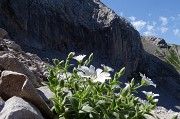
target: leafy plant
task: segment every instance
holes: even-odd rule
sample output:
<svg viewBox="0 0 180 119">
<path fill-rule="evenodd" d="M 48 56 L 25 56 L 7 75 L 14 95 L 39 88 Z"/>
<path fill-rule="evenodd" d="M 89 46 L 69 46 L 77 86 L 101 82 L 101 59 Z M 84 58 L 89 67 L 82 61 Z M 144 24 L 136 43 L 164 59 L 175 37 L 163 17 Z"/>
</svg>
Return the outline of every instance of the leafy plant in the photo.
<svg viewBox="0 0 180 119">
<path fill-rule="evenodd" d="M 143 119 L 146 114 L 153 116 L 150 111 L 155 108 L 158 100 L 153 98 L 160 95 L 149 92 L 142 91 L 146 96 L 147 100 L 146 102 L 142 101 L 132 93 L 138 93 L 137 89 L 143 86 L 151 85 L 156 86 L 151 80 L 144 75 L 141 74 L 142 78 L 141 83 L 135 84 L 135 80 L 133 78 L 130 83 L 125 83 L 125 87 L 118 79 L 122 76 L 125 71 L 125 68 L 123 68 L 118 72 L 115 73 L 113 77 L 111 77 L 109 72 L 114 70 L 108 66 L 102 65 L 103 69 L 97 68 L 96 70 L 94 66 L 89 65 L 93 57 L 92 53 L 84 62 L 83 60 L 86 55 L 73 56 L 76 54 L 72 52 L 68 55 L 66 60 L 60 61 L 54 58 L 54 66 L 48 68 L 49 72 L 48 81 L 46 83 L 50 89 L 55 95 L 55 96 L 52 100 L 54 104 L 53 110 L 55 111 L 59 119 Z M 70 58 L 74 59 L 78 61 L 78 66 L 73 68 L 73 70 L 68 69 L 75 64 L 70 64 Z M 119 94 L 114 92 L 119 91 Z"/>
</svg>

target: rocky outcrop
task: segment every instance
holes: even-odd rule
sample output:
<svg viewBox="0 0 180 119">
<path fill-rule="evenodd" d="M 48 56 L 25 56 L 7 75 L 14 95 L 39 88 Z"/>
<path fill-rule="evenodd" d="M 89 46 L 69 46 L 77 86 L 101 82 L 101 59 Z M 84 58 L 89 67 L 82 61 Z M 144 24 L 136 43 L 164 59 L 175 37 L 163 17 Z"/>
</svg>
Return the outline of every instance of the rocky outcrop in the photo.
<svg viewBox="0 0 180 119">
<path fill-rule="evenodd" d="M 22 74 L 16 72 L 8 71 L 3 71 L 1 75 L 0 82 L 0 96 L 4 99 L 6 100 L 14 96 L 22 97 L 22 98 L 27 100 L 33 104 L 41 111 L 44 116 L 44 117 L 48 118 L 52 118 L 53 116 L 53 114 L 45 103 L 43 99 L 41 98 L 32 84 L 26 76 Z"/>
<path fill-rule="evenodd" d="M 61 52 L 66 54 L 72 51 L 79 53 L 89 54 L 93 52 L 95 57 L 95 62 L 99 65 L 102 63 L 112 66 L 119 70 L 121 68 L 125 66 L 128 75 L 135 71 L 138 64 L 139 60 L 142 56 L 143 50 L 139 34 L 132 26 L 132 25 L 123 18 L 115 14 L 112 10 L 108 8 L 102 3 L 98 0 L 17 0 L 19 1 L 11 0 L 0 0 L 0 27 L 6 29 L 11 37 L 17 42 L 34 48 L 46 50 L 48 49 L 53 50 L 57 50 Z"/>
<path fill-rule="evenodd" d="M 4 70 L 8 70 L 17 72 L 25 74 L 31 81 L 35 87 L 39 87 L 42 81 L 46 79 L 46 78 L 43 74 L 44 71 L 46 66 L 48 66 L 48 64 L 42 61 L 37 55 L 29 53 L 24 53 L 26 52 L 22 51 L 21 47 L 15 43 L 15 42 L 8 39 L 0 39 L 0 72 L 2 72 Z"/>
<path fill-rule="evenodd" d="M 160 94 L 159 98 L 159 102 L 158 104 L 167 108 L 168 109 L 172 109 L 175 111 L 179 111 L 180 109 L 180 95 L 179 91 L 180 87 L 180 72 L 179 72 L 171 65 L 165 62 L 164 58 L 169 54 L 169 50 L 170 48 L 174 49 L 178 54 L 180 50 L 179 49 L 180 47 L 177 45 L 171 45 L 166 43 L 163 38 L 147 37 L 143 36 L 141 38 L 144 49 L 146 52 L 140 63 L 137 70 L 145 74 L 153 80 L 153 82 L 157 84 L 157 87 L 155 91 Z"/>
<path fill-rule="evenodd" d="M 143 59 L 142 60 L 140 65 L 143 66 L 140 68 L 144 68 L 141 70 L 143 71 L 147 74 L 152 77 L 176 77 L 176 79 L 180 80 L 180 75 L 172 66 L 165 62 L 165 60 L 164 60 L 167 55 L 169 55 L 169 50 L 170 48 L 176 50 L 174 51 L 178 53 L 176 54 L 180 54 L 180 46 L 177 45 L 167 44 L 164 39 L 160 38 L 152 37 L 142 36 L 141 38 L 144 49 L 146 52 Z"/>
<path fill-rule="evenodd" d="M 0 118 L 3 119 L 44 119 L 39 110 L 33 105 L 25 100 L 24 100 L 21 98 L 15 96 L 11 98 L 5 102 L 5 105 L 3 109 L 0 113 Z"/>
</svg>

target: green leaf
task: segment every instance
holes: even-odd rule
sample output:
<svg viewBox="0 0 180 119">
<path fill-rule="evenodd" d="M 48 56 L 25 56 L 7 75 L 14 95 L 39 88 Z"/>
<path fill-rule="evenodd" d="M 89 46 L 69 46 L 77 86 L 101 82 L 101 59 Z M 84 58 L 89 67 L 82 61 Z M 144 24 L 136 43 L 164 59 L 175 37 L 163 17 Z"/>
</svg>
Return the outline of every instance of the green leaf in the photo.
<svg viewBox="0 0 180 119">
<path fill-rule="evenodd" d="M 106 103 L 105 100 L 99 100 L 96 104 L 96 105 L 100 105 L 103 104 L 104 105 Z"/>
<path fill-rule="evenodd" d="M 59 60 L 57 59 L 53 59 L 53 63 L 57 66 L 59 64 Z"/>
<path fill-rule="evenodd" d="M 79 89 L 79 87 L 76 81 L 74 85 L 76 91 L 80 90 Z"/>
<path fill-rule="evenodd" d="M 74 110 L 78 110 L 79 104 L 80 100 L 79 102 L 79 98 L 73 97 L 71 97 L 70 100 L 70 102 Z"/>
<path fill-rule="evenodd" d="M 133 86 L 135 82 L 134 77 L 131 81 L 130 86 L 131 84 L 131 88 Z"/>
<path fill-rule="evenodd" d="M 96 113 L 95 109 L 89 106 L 90 105 L 87 105 L 83 106 L 81 110 L 88 113 L 92 113 L 90 112 Z"/>
<path fill-rule="evenodd" d="M 60 80 L 60 87 L 63 88 L 64 86 L 64 80 L 62 80 L 64 79 Z"/>
<path fill-rule="evenodd" d="M 170 118 L 173 119 L 178 119 L 178 115 L 174 115 Z"/>
<path fill-rule="evenodd" d="M 68 58 L 72 58 L 75 54 L 75 52 L 71 52 L 68 54 Z"/>
<path fill-rule="evenodd" d="M 125 72 L 125 67 L 123 67 L 119 72 L 119 77 L 121 77 Z"/>
<path fill-rule="evenodd" d="M 112 85 L 118 85 L 123 84 L 119 81 L 113 81 L 109 84 Z"/>
<path fill-rule="evenodd" d="M 53 70 L 50 70 L 50 74 L 49 75 L 51 79 L 51 77 L 54 78 L 55 76 Z"/>
<path fill-rule="evenodd" d="M 113 110 L 114 110 L 115 106 L 116 106 L 115 99 L 113 99 L 112 103 L 111 101 L 110 109 Z"/>
</svg>

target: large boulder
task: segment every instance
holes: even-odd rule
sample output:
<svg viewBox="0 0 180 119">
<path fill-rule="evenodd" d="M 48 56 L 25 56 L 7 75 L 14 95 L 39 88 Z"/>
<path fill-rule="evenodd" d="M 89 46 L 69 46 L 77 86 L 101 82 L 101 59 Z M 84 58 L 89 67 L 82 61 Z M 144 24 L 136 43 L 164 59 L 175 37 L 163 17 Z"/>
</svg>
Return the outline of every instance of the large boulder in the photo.
<svg viewBox="0 0 180 119">
<path fill-rule="evenodd" d="M 0 119 L 44 119 L 40 112 L 35 106 L 23 99 L 15 96 L 6 101 L 4 107 L 0 113 Z"/>
<path fill-rule="evenodd" d="M 52 118 L 53 116 L 52 112 L 50 110 L 44 101 L 39 95 L 34 87 L 27 77 L 23 74 L 17 73 L 18 72 L 7 71 L 3 71 L 1 75 L 0 82 L 0 96 L 5 100 L 6 100 L 14 96 L 17 96 L 22 98 L 25 99 L 33 104 L 40 110 L 44 117 L 48 118 Z"/>
<path fill-rule="evenodd" d="M 57 50 L 61 52 L 66 54 L 72 51 L 79 53 L 89 54 L 93 52 L 95 57 L 95 61 L 97 65 L 100 65 L 101 63 L 109 65 L 114 68 L 118 70 L 124 66 L 125 66 L 127 70 L 126 74 L 129 75 L 136 70 L 139 60 L 143 54 L 143 50 L 139 34 L 128 21 L 121 17 L 120 17 L 98 0 L 32 0 L 0 0 L 0 26 L 8 31 L 9 35 L 13 37 L 13 39 L 24 46 L 31 46 L 30 50 L 33 48 L 42 49 Z M 34 51 L 37 52 L 38 50 Z"/>
</svg>

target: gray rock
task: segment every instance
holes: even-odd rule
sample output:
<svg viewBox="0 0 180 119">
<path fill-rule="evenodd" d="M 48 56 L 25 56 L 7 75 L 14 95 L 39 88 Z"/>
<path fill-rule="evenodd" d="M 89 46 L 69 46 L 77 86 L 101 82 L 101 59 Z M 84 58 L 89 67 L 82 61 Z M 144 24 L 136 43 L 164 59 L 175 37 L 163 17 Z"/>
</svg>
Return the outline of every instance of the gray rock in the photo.
<svg viewBox="0 0 180 119">
<path fill-rule="evenodd" d="M 0 96 L 0 112 L 4 106 L 4 101 Z"/>
<path fill-rule="evenodd" d="M 10 0 L 8 1 L 4 0 L 0 0 L 0 23 L 8 32 L 13 38 L 17 43 L 24 44 L 21 46 L 31 46 L 25 50 L 30 50 L 33 48 L 38 48 L 34 51 L 37 53 L 38 49 L 47 50 L 55 50 L 59 51 L 64 54 L 74 51 L 77 53 L 86 54 L 94 53 L 94 60 L 97 65 L 104 64 L 108 65 L 118 70 L 125 66 L 127 70 L 126 71 L 126 75 L 130 75 L 134 71 L 136 70 L 139 60 L 143 54 L 143 50 L 139 34 L 128 21 L 121 17 L 120 17 L 98 0 L 37 0 L 32 1 L 28 0 Z"/>
<path fill-rule="evenodd" d="M 4 107 L 0 113 L 0 118 L 3 119 L 44 119 L 40 112 L 34 105 L 19 97 L 13 96 L 15 97 L 13 97 L 9 99 L 5 102 L 5 106 Z"/>
<path fill-rule="evenodd" d="M 53 104 L 51 100 L 50 99 L 54 97 L 54 93 L 47 87 L 49 86 L 42 86 L 44 87 L 37 88 L 37 90 L 39 94 L 48 105 L 50 108 L 54 105 Z"/>
<path fill-rule="evenodd" d="M 3 71 L 1 75 L 0 82 L 0 95 L 2 98 L 6 100 L 14 96 L 17 96 L 22 98 L 25 99 L 33 104 L 40 110 L 44 117 L 48 118 L 52 118 L 53 116 L 52 112 L 50 110 L 42 98 L 41 98 L 32 84 L 25 75 L 20 73 L 9 71 Z"/>
<path fill-rule="evenodd" d="M 148 36 L 143 36 L 142 35 L 141 40 L 150 42 L 151 43 L 161 48 L 168 48 L 168 46 L 165 40 L 161 38 L 154 37 Z"/>
<path fill-rule="evenodd" d="M 45 80 L 46 80 L 46 76 L 43 75 L 45 68 L 48 64 L 42 61 L 36 54 L 26 53 L 23 51 L 22 50 L 20 46 L 13 41 L 8 39 L 1 39 L 0 42 L 0 67 L 1 71 L 5 70 L 9 70 L 25 74 L 32 82 L 35 87 L 39 87 L 42 81 Z"/>
<path fill-rule="evenodd" d="M 170 119 L 175 115 L 179 116 L 178 117 L 177 119 L 180 119 L 180 113 L 179 112 L 175 112 L 171 110 L 168 110 L 163 107 L 159 107 L 161 106 L 157 107 L 156 109 L 151 111 L 151 113 L 155 116 L 160 118 L 158 119 Z M 147 119 L 154 119 L 154 117 L 150 116 L 146 116 Z"/>
<path fill-rule="evenodd" d="M 34 74 L 33 72 L 32 72 L 26 67 L 25 66 L 22 62 L 19 62 L 19 61 L 14 55 L 10 54 L 6 54 L 8 53 L 5 54 L 1 56 L 0 57 L 0 67 L 1 67 L 5 70 L 9 70 L 17 72 L 22 73 L 29 77 L 29 78 L 35 87 L 39 87 L 39 85 L 37 81 L 37 79 Z"/>
<path fill-rule="evenodd" d="M 8 35 L 7 31 L 4 29 L 0 28 L 0 38 L 4 38 L 7 34 Z"/>
</svg>

